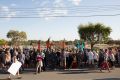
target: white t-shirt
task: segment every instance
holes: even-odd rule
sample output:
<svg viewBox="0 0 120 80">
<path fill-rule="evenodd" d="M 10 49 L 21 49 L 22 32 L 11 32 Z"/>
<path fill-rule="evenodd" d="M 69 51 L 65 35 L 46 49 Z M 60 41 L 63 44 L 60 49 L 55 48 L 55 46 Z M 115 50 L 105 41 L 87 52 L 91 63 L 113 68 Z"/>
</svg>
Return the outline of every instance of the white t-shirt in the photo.
<svg viewBox="0 0 120 80">
<path fill-rule="evenodd" d="M 89 51 L 91 52 L 88 52 L 88 54 L 89 60 L 90 60 L 94 59 L 94 55 L 93 52 Z"/>
<path fill-rule="evenodd" d="M 98 60 L 98 55 L 95 51 L 94 53 L 94 59 L 97 60 Z"/>
</svg>

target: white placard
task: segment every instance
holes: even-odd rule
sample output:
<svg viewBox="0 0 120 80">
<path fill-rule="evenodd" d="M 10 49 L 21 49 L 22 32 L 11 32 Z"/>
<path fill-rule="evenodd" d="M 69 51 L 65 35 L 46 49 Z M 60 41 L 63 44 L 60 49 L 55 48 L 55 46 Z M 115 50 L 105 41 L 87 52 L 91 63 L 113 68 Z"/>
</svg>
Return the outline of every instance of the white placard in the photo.
<svg viewBox="0 0 120 80">
<path fill-rule="evenodd" d="M 12 74 L 12 75 L 16 75 L 16 74 L 20 68 L 22 64 L 20 63 L 22 62 L 16 61 L 18 62 L 12 63 L 12 64 L 8 70 L 8 72 Z"/>
</svg>

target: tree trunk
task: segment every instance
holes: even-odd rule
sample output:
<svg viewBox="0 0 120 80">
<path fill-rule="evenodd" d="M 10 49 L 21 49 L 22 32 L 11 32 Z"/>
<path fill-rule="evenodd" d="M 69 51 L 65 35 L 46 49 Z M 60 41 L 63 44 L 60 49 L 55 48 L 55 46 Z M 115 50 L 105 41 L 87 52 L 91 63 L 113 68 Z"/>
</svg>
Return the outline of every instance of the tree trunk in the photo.
<svg viewBox="0 0 120 80">
<path fill-rule="evenodd" d="M 91 43 L 91 49 L 93 49 L 94 43 Z"/>
</svg>

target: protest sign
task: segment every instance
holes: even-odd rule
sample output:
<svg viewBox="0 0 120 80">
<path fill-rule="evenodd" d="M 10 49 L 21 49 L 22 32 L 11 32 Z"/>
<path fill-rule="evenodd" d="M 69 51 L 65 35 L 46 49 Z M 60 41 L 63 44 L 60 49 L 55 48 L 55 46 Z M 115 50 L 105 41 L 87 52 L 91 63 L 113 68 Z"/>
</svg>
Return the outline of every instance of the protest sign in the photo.
<svg viewBox="0 0 120 80">
<path fill-rule="evenodd" d="M 16 75 L 16 74 L 19 70 L 22 64 L 20 64 L 22 63 L 18 61 L 14 63 L 12 63 L 12 64 L 8 70 L 8 72 L 12 74 L 12 75 Z"/>
</svg>

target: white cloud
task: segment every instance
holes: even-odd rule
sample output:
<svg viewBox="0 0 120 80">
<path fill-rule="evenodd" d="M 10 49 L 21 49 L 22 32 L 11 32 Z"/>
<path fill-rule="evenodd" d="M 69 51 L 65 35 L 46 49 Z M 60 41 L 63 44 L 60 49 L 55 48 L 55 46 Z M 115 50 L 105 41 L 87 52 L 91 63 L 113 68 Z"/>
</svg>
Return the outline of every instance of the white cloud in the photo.
<svg viewBox="0 0 120 80">
<path fill-rule="evenodd" d="M 18 6 L 16 4 L 12 3 L 11 6 L 13 7 Z"/>
<path fill-rule="evenodd" d="M 35 0 L 32 0 L 33 3 Z"/>
<path fill-rule="evenodd" d="M 67 15 L 68 11 L 65 9 L 60 10 L 62 9 L 56 9 L 52 11 L 54 12 L 53 13 L 59 16 L 62 16 Z"/>
<path fill-rule="evenodd" d="M 18 12 L 11 10 L 10 9 L 8 6 L 1 6 L 0 9 L 1 15 L 0 16 L 5 17 L 5 19 L 9 20 L 13 17 L 17 15 L 15 14 Z"/>
<path fill-rule="evenodd" d="M 72 1 L 73 4 L 77 6 L 79 6 L 81 1 L 83 0 L 69 0 Z"/>
<path fill-rule="evenodd" d="M 44 7 L 45 6 L 50 2 L 48 1 L 44 1 L 40 3 L 40 6 Z"/>
<path fill-rule="evenodd" d="M 6 16 L 9 18 L 14 17 L 16 14 L 16 12 L 11 12 Z"/>
<path fill-rule="evenodd" d="M 54 0 L 53 5 L 53 7 L 65 7 L 64 1 L 62 0 Z"/>
<path fill-rule="evenodd" d="M 6 6 L 1 6 L 0 10 L 3 11 L 9 12 L 9 8 Z"/>
<path fill-rule="evenodd" d="M 42 1 L 38 0 L 31 0 L 32 2 L 40 6 L 40 7 L 44 7 L 45 8 L 40 8 L 35 11 L 35 12 L 38 14 L 34 16 L 41 17 L 42 17 L 48 20 L 50 18 L 51 19 L 52 18 L 53 20 L 53 16 L 55 18 L 54 16 L 64 16 L 68 15 L 68 11 L 69 11 L 67 8 L 67 6 L 65 2 L 65 0 L 53 0 L 52 1 L 46 0 Z M 18 11 L 16 12 L 16 11 L 12 9 L 12 10 L 7 6 L 2 6 L 1 5 L 0 10 L 3 14 L 1 14 L 5 16 L 3 17 L 6 17 L 10 19 L 12 19 L 10 18 L 17 16 L 15 15 L 19 13 L 18 12 L 21 13 L 23 13 Z M 66 0 L 67 1 L 68 1 L 73 4 L 77 6 L 79 6 L 79 5 L 82 0 Z M 15 7 L 17 5 L 13 3 L 9 6 Z M 24 13 L 19 15 L 27 14 L 31 14 L 30 15 L 32 14 L 28 13 L 23 12 Z"/>
<path fill-rule="evenodd" d="M 57 18 L 53 16 L 64 16 L 68 14 L 68 10 L 64 8 L 67 6 L 64 4 L 64 0 L 55 0 L 49 1 L 51 0 L 45 0 L 40 2 L 39 0 L 31 0 L 35 2 L 34 3 L 38 5 L 39 4 L 39 6 L 44 7 L 42 8 L 38 8 L 37 11 L 38 16 L 44 18 L 45 20 L 49 20 Z M 64 7 L 63 8 L 63 9 L 60 8 Z M 39 2 L 39 3 L 38 3 L 38 2 Z"/>
<path fill-rule="evenodd" d="M 55 8 L 57 9 L 51 8 L 43 8 L 41 9 L 37 9 L 37 10 L 39 17 L 41 17 L 45 19 L 46 20 L 51 19 L 55 19 L 57 15 L 59 17 L 60 16 L 64 16 L 68 14 L 68 10 L 66 9 L 59 9 Z"/>
<path fill-rule="evenodd" d="M 10 13 L 6 15 L 6 20 L 11 20 L 12 17 L 15 17 L 17 12 L 8 12 Z"/>
<path fill-rule="evenodd" d="M 54 3 L 60 3 L 64 0 L 55 0 Z"/>
</svg>

